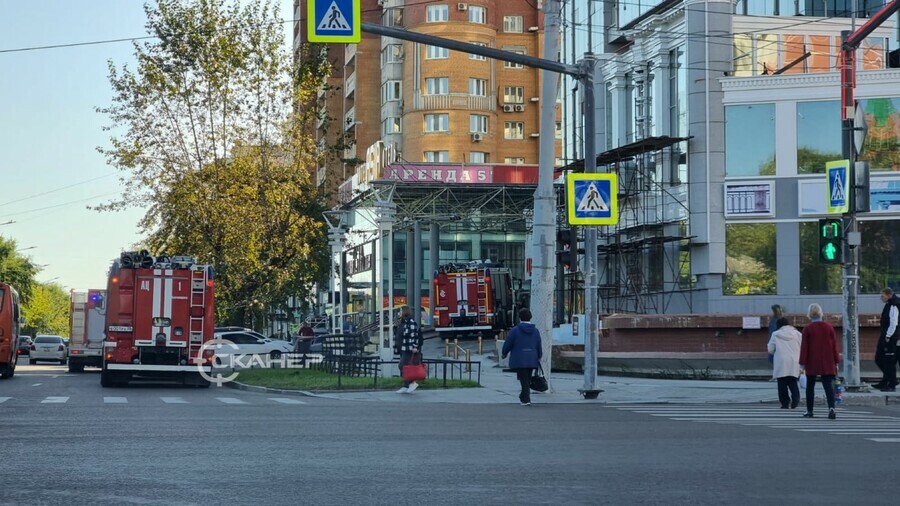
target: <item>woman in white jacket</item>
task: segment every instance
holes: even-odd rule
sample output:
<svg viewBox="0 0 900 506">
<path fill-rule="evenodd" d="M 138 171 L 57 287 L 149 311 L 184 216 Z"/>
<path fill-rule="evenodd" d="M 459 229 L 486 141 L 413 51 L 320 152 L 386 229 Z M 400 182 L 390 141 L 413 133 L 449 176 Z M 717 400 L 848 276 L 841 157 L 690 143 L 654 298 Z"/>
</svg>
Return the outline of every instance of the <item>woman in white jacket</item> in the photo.
<svg viewBox="0 0 900 506">
<path fill-rule="evenodd" d="M 781 317 L 776 321 L 777 329 L 772 335 L 767 347 L 769 353 L 774 355 L 773 365 L 774 369 L 774 375 L 777 379 L 778 393 L 781 409 L 796 408 L 800 401 L 800 394 L 798 386 L 798 378 L 800 374 L 800 367 L 799 363 L 802 335 L 797 329 L 790 325 L 787 318 Z"/>
</svg>

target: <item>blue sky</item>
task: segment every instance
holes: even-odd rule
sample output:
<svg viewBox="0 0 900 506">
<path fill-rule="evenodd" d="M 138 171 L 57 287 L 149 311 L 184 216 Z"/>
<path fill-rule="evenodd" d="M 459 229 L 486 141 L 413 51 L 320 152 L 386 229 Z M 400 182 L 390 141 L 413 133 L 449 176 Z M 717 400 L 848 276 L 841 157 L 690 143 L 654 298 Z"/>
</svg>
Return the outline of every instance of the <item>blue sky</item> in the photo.
<svg viewBox="0 0 900 506">
<path fill-rule="evenodd" d="M 109 166 L 95 147 L 108 145 L 109 133 L 102 130 L 108 118 L 95 112 L 95 107 L 110 105 L 111 93 L 107 77 L 107 61 L 111 59 L 119 66 L 133 63 L 132 43 L 126 42 L 64 48 L 0 53 L 0 235 L 16 240 L 21 252 L 42 268 L 37 280 L 55 282 L 69 289 L 103 288 L 110 261 L 142 239 L 137 224 L 144 211 L 138 208 L 116 213 L 91 211 L 85 206 L 106 202 L 120 192 L 119 172 Z M 0 50 L 145 36 L 143 0 L 0 0 Z M 283 18 L 290 19 L 292 0 L 280 0 Z M 292 31 L 290 23 L 285 24 L 286 35 Z"/>
</svg>

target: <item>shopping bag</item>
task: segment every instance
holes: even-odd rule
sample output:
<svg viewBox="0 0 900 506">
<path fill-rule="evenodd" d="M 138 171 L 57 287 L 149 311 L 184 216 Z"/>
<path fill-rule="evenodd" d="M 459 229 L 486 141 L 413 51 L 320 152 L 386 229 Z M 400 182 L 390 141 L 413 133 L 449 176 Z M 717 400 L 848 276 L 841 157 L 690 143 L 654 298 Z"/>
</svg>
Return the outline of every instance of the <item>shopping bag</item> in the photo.
<svg viewBox="0 0 900 506">
<path fill-rule="evenodd" d="M 409 364 L 402 366 L 401 375 L 404 382 L 412 382 L 425 380 L 427 376 L 427 371 L 426 366 L 422 361 L 421 353 L 413 353 Z"/>
<path fill-rule="evenodd" d="M 801 389 L 805 389 L 807 386 L 807 377 L 804 373 L 799 376 L 798 384 Z"/>
<path fill-rule="evenodd" d="M 530 380 L 530 389 L 539 392 L 544 392 L 548 390 L 549 386 L 547 381 L 543 374 L 542 367 L 539 366 L 539 368 L 535 370 Z"/>
</svg>

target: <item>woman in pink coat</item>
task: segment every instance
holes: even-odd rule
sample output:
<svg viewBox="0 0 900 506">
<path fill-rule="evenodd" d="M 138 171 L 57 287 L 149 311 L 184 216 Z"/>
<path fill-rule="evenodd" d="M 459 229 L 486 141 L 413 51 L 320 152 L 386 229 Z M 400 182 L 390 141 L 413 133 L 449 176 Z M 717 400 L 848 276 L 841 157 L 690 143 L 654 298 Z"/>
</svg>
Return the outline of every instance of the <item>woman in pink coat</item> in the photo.
<svg viewBox="0 0 900 506">
<path fill-rule="evenodd" d="M 835 419 L 834 381 L 837 369 L 837 365 L 841 360 L 834 329 L 832 325 L 822 320 L 823 315 L 822 308 L 816 303 L 809 305 L 808 316 L 812 322 L 803 329 L 799 362 L 801 367 L 801 372 L 805 372 L 807 379 L 806 395 L 807 411 L 803 416 L 809 418 L 813 417 L 816 377 L 820 377 L 825 391 L 829 412 L 828 419 Z"/>
</svg>

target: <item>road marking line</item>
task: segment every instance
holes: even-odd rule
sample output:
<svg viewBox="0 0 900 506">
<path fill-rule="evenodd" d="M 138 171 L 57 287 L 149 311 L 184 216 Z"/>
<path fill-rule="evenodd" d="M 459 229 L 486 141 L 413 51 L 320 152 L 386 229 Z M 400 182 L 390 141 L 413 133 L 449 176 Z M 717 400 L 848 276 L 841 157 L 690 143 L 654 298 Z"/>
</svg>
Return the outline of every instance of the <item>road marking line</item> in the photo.
<svg viewBox="0 0 900 506">
<path fill-rule="evenodd" d="M 287 398 L 269 398 L 269 400 L 284 404 L 290 404 L 294 405 L 301 404 L 306 404 L 305 402 L 297 399 Z"/>
<path fill-rule="evenodd" d="M 869 438 L 870 441 L 878 442 L 899 443 L 900 443 L 900 438 Z"/>
<path fill-rule="evenodd" d="M 41 383 L 36 383 L 32 385 L 33 387 L 40 386 L 43 384 Z"/>
<path fill-rule="evenodd" d="M 247 403 L 239 399 L 235 398 L 215 398 L 218 400 L 223 403 L 228 404 L 247 404 Z"/>
<path fill-rule="evenodd" d="M 12 398 L 10 397 L 0 397 L 0 403 L 2 403 Z"/>
<path fill-rule="evenodd" d="M 49 396 L 40 402 L 43 403 L 65 403 L 68 401 L 69 397 L 67 396 Z"/>
<path fill-rule="evenodd" d="M 116 404 L 120 404 L 127 403 L 127 398 L 125 397 L 104 397 L 104 403 Z"/>
<path fill-rule="evenodd" d="M 160 397 L 160 398 L 164 403 L 173 404 L 184 404 L 189 403 L 180 397 Z"/>
</svg>

